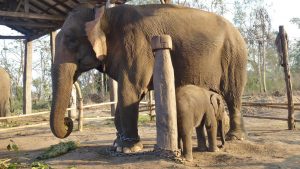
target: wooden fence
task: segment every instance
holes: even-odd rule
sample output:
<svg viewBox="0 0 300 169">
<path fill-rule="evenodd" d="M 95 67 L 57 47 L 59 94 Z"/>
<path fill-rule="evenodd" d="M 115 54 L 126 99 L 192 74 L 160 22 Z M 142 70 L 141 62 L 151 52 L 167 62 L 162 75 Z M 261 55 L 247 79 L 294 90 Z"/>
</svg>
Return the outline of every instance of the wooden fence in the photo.
<svg viewBox="0 0 300 169">
<path fill-rule="evenodd" d="M 247 107 L 263 107 L 275 109 L 288 109 L 288 104 L 286 103 L 273 103 L 267 102 L 269 103 L 248 102 L 243 102 L 242 106 Z M 155 115 L 154 110 L 155 106 L 154 102 L 151 96 L 151 100 L 141 102 L 140 111 L 141 112 L 149 111 L 149 115 L 152 120 Z M 13 116 L 5 117 L 0 117 L 0 120 L 12 119 L 26 117 L 43 115 L 48 114 L 51 112 L 49 111 L 44 111 L 42 112 L 34 113 L 30 114 Z M 82 110 L 89 108 L 99 108 L 108 105 L 112 105 L 117 103 L 115 102 L 106 102 L 102 103 L 88 105 L 84 105 L 82 106 Z M 263 119 L 280 120 L 287 121 L 287 118 L 271 117 L 266 116 L 248 115 L 244 115 L 244 117 Z M 78 113 L 78 123 L 83 124 L 83 120 L 86 119 L 110 119 L 115 118 L 112 116 L 92 118 L 84 118 L 83 113 L 82 116 Z M 34 127 L 36 126 L 48 124 L 49 123 L 42 123 L 40 124 L 28 125 L 24 126 L 9 128 L 11 129 L 16 129 L 30 127 Z M 300 103 L 294 103 L 294 110 L 299 111 L 300 109 Z M 77 109 L 75 108 L 69 108 L 66 110 L 72 110 Z M 295 122 L 300 122 L 300 120 L 295 119 Z M 0 129 L 0 131 L 1 131 L 8 128 L 3 128 L 5 129 Z M 78 107 L 77 110 L 80 109 Z M 80 130 L 80 125 L 79 128 Z"/>
</svg>

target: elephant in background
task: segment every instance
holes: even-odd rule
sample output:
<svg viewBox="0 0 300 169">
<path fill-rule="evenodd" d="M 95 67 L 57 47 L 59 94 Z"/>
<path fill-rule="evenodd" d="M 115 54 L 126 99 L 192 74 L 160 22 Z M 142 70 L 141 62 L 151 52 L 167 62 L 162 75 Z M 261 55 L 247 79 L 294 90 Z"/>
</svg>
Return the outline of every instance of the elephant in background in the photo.
<svg viewBox="0 0 300 169">
<path fill-rule="evenodd" d="M 10 90 L 10 77 L 8 73 L 2 68 L 0 66 L 0 92 L 1 90 L 0 97 L 0 117 L 3 117 L 10 116 Z"/>
<path fill-rule="evenodd" d="M 167 5 L 144 5 L 138 6 L 122 5 L 108 9 L 101 8 L 97 9 L 78 8 L 70 12 L 56 38 L 55 60 L 52 69 L 52 83 L 53 87 L 50 123 L 51 130 L 56 137 L 65 138 L 71 133 L 73 124 L 71 119 L 64 117 L 73 84 L 82 73 L 94 68 L 108 75 L 118 82 L 118 100 L 115 117 L 115 124 L 117 131 L 116 147 L 123 151 L 128 149 L 133 152 L 141 150 L 142 146 L 138 132 L 138 112 L 139 102 L 149 90 L 153 90 L 152 74 L 153 74 L 154 59 L 150 43 L 151 39 L 154 35 L 169 34 L 173 41 L 173 49 L 171 53 L 175 76 L 175 86 L 178 87 L 189 84 L 205 87 L 222 95 L 227 103 L 230 114 L 230 130 L 228 134 L 229 138 L 243 139 L 245 132 L 240 111 L 241 105 L 241 97 L 246 81 L 247 50 L 243 39 L 237 29 L 225 19 L 215 14 L 199 10 L 169 4 Z"/>
<path fill-rule="evenodd" d="M 197 138 L 198 142 L 198 148 L 203 151 L 210 150 L 208 151 L 214 152 L 219 150 L 217 146 L 217 132 L 221 133 L 220 134 L 223 148 L 225 141 L 224 127 L 225 123 L 225 110 L 222 97 L 216 93 L 212 92 L 200 87 L 192 85 L 185 85 L 187 86 L 180 87 L 176 89 L 176 97 L 178 128 L 178 134 L 179 146 L 182 140 L 184 146 L 180 147 L 183 155 L 188 161 L 193 161 L 192 150 L 192 137 L 193 129 L 196 127 Z M 204 130 L 204 124 L 207 131 L 209 147 L 207 148 L 206 144 L 206 140 Z"/>
</svg>

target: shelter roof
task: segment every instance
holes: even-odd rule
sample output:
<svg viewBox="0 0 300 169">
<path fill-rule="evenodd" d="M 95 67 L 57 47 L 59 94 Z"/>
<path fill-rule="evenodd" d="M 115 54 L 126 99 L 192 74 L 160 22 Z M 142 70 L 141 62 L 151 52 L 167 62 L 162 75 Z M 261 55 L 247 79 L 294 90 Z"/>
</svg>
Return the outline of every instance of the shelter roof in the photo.
<svg viewBox="0 0 300 169">
<path fill-rule="evenodd" d="M 80 5 L 93 6 L 97 4 L 104 5 L 106 2 L 106 0 L 0 0 L 0 25 L 4 25 L 13 29 L 25 35 L 23 36 L 15 36 L 14 39 L 21 38 L 25 38 L 31 40 L 36 39 L 42 36 L 47 34 L 52 31 L 59 29 L 62 25 L 68 13 L 74 8 Z M 122 4 L 126 2 L 126 0 L 111 0 L 111 3 Z M 4 36 L 0 36 L 0 39 L 5 39 L 10 37 Z"/>
</svg>

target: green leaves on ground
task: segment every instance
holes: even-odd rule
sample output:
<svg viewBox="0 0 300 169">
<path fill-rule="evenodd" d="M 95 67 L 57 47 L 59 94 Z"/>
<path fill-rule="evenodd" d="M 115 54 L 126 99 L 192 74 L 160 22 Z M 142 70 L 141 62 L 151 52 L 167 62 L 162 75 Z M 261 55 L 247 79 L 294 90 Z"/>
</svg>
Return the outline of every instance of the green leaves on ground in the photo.
<svg viewBox="0 0 300 169">
<path fill-rule="evenodd" d="M 10 140 L 10 142 L 7 146 L 7 150 L 10 151 L 18 151 L 19 149 L 18 145 L 12 140 Z"/>
<path fill-rule="evenodd" d="M 48 164 L 40 162 L 33 162 L 31 165 L 31 169 L 51 169 L 51 168 Z"/>
<path fill-rule="evenodd" d="M 0 160 L 0 169 L 16 169 L 23 168 L 40 169 L 52 169 L 48 164 L 41 162 L 35 162 L 31 163 L 31 165 L 29 164 L 16 162 L 12 163 L 9 161 L 12 159 L 3 159 L 5 160 Z"/>
<path fill-rule="evenodd" d="M 39 156 L 36 158 L 39 160 L 47 159 L 56 157 L 66 153 L 77 148 L 78 147 L 78 143 L 76 143 L 73 141 L 69 141 L 67 142 L 62 142 L 58 144 L 54 145 L 51 145 L 49 149 L 48 149 L 43 153 Z"/>
</svg>

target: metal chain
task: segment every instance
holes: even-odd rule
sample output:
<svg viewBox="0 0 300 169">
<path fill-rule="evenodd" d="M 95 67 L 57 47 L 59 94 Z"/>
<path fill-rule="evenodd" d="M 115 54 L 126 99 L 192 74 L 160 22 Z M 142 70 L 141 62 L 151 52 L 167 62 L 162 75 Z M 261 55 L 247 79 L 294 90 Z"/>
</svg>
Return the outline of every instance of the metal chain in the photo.
<svg viewBox="0 0 300 169">
<path fill-rule="evenodd" d="M 181 153 L 180 150 L 171 151 L 167 150 L 165 150 L 158 148 L 155 146 L 154 150 L 144 151 L 145 152 L 131 153 L 125 153 L 117 152 L 114 150 L 110 148 L 107 148 L 106 151 L 111 157 L 128 157 L 141 156 L 145 156 L 150 155 L 157 156 L 174 161 L 178 163 L 183 164 L 184 162 L 184 158 L 183 160 L 180 156 Z"/>
</svg>

